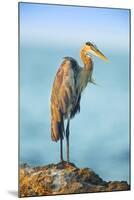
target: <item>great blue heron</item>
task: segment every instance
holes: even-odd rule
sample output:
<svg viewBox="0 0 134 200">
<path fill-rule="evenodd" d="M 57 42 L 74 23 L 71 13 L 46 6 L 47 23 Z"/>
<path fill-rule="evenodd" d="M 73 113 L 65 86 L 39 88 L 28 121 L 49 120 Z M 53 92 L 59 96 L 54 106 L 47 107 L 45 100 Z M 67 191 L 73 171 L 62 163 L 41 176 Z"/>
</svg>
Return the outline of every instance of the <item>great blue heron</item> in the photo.
<svg viewBox="0 0 134 200">
<path fill-rule="evenodd" d="M 63 160 L 63 142 L 64 136 L 66 137 L 67 153 L 67 163 L 69 163 L 69 131 L 70 119 L 74 117 L 77 112 L 80 112 L 80 105 L 81 95 L 88 83 L 94 83 L 92 78 L 93 66 L 92 55 L 93 55 L 97 56 L 105 61 L 109 60 L 99 51 L 97 47 L 90 42 L 86 42 L 82 48 L 80 52 L 80 57 L 84 65 L 84 67 L 80 67 L 76 60 L 74 58 L 70 57 L 65 57 L 59 68 L 54 81 L 52 89 L 51 98 L 51 136 L 52 140 L 58 142 L 56 141 L 60 140 L 60 157 L 61 163 Z M 67 120 L 66 130 L 64 127 L 65 120 Z"/>
</svg>

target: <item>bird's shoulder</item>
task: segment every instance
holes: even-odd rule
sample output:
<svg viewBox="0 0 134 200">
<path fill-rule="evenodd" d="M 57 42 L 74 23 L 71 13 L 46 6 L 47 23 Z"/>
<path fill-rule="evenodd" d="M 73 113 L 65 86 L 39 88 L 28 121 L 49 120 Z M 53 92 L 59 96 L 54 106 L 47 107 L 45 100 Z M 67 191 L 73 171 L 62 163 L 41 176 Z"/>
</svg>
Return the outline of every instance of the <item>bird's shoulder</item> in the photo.
<svg viewBox="0 0 134 200">
<path fill-rule="evenodd" d="M 62 63 L 61 63 L 59 68 L 56 74 L 55 78 L 54 83 L 57 83 L 60 87 L 62 83 L 65 79 L 65 77 L 69 76 L 71 71 L 76 75 L 80 70 L 80 68 L 77 62 L 74 58 L 70 57 L 64 57 Z"/>
<path fill-rule="evenodd" d="M 69 66 L 70 67 L 71 67 L 73 71 L 77 72 L 78 71 L 80 67 L 78 63 L 73 57 L 67 57 L 69 56 L 65 57 L 64 58 L 64 59 L 62 63 L 64 66 L 64 64 L 68 64 Z"/>
</svg>

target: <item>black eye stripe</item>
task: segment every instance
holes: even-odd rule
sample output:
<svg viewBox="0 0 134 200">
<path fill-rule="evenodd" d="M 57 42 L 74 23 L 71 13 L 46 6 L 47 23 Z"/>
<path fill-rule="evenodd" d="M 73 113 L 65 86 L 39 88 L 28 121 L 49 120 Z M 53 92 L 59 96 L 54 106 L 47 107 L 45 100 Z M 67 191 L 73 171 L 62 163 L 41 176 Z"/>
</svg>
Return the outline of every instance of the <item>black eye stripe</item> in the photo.
<svg viewBox="0 0 134 200">
<path fill-rule="evenodd" d="M 92 42 L 86 42 L 85 44 L 89 46 L 93 49 L 97 49 L 97 46 L 96 45 L 91 43 Z"/>
<path fill-rule="evenodd" d="M 93 46 L 94 45 L 90 42 L 86 42 L 85 44 L 89 46 Z"/>
</svg>

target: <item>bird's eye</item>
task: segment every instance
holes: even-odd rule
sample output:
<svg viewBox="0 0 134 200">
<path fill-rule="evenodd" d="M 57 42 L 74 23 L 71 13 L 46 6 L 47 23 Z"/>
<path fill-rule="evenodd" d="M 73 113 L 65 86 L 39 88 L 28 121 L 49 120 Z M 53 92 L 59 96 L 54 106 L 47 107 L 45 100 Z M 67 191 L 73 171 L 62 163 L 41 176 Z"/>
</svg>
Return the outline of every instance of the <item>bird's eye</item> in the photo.
<svg viewBox="0 0 134 200">
<path fill-rule="evenodd" d="M 95 50 L 95 47 L 93 46 L 90 47 L 92 48 L 90 49 Z"/>
<path fill-rule="evenodd" d="M 95 51 L 98 49 L 96 45 L 95 45 L 90 48 Z"/>
<path fill-rule="evenodd" d="M 97 49 L 97 47 L 95 43 L 93 41 L 92 43 L 92 49 Z"/>
</svg>

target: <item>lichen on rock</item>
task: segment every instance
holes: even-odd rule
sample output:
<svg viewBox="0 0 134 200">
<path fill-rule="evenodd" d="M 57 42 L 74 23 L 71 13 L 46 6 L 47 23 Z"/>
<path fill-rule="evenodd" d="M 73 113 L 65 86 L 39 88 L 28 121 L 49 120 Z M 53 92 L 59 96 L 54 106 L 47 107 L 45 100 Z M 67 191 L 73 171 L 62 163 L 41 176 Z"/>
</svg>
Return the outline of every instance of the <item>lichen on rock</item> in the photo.
<svg viewBox="0 0 134 200">
<path fill-rule="evenodd" d="M 20 197 L 33 196 L 51 195 L 62 194 L 83 193 L 92 192 L 118 191 L 122 191 L 131 189 L 130 188 L 130 186 L 124 181 L 118 182 L 120 181 L 108 182 L 104 181 L 103 179 L 98 176 L 95 172 L 88 168 L 80 168 L 76 167 L 73 163 L 67 164 L 66 162 L 62 162 L 64 163 L 52 164 L 41 167 L 42 166 L 36 167 L 31 167 L 26 164 L 24 164 L 20 166 L 19 175 Z"/>
</svg>

